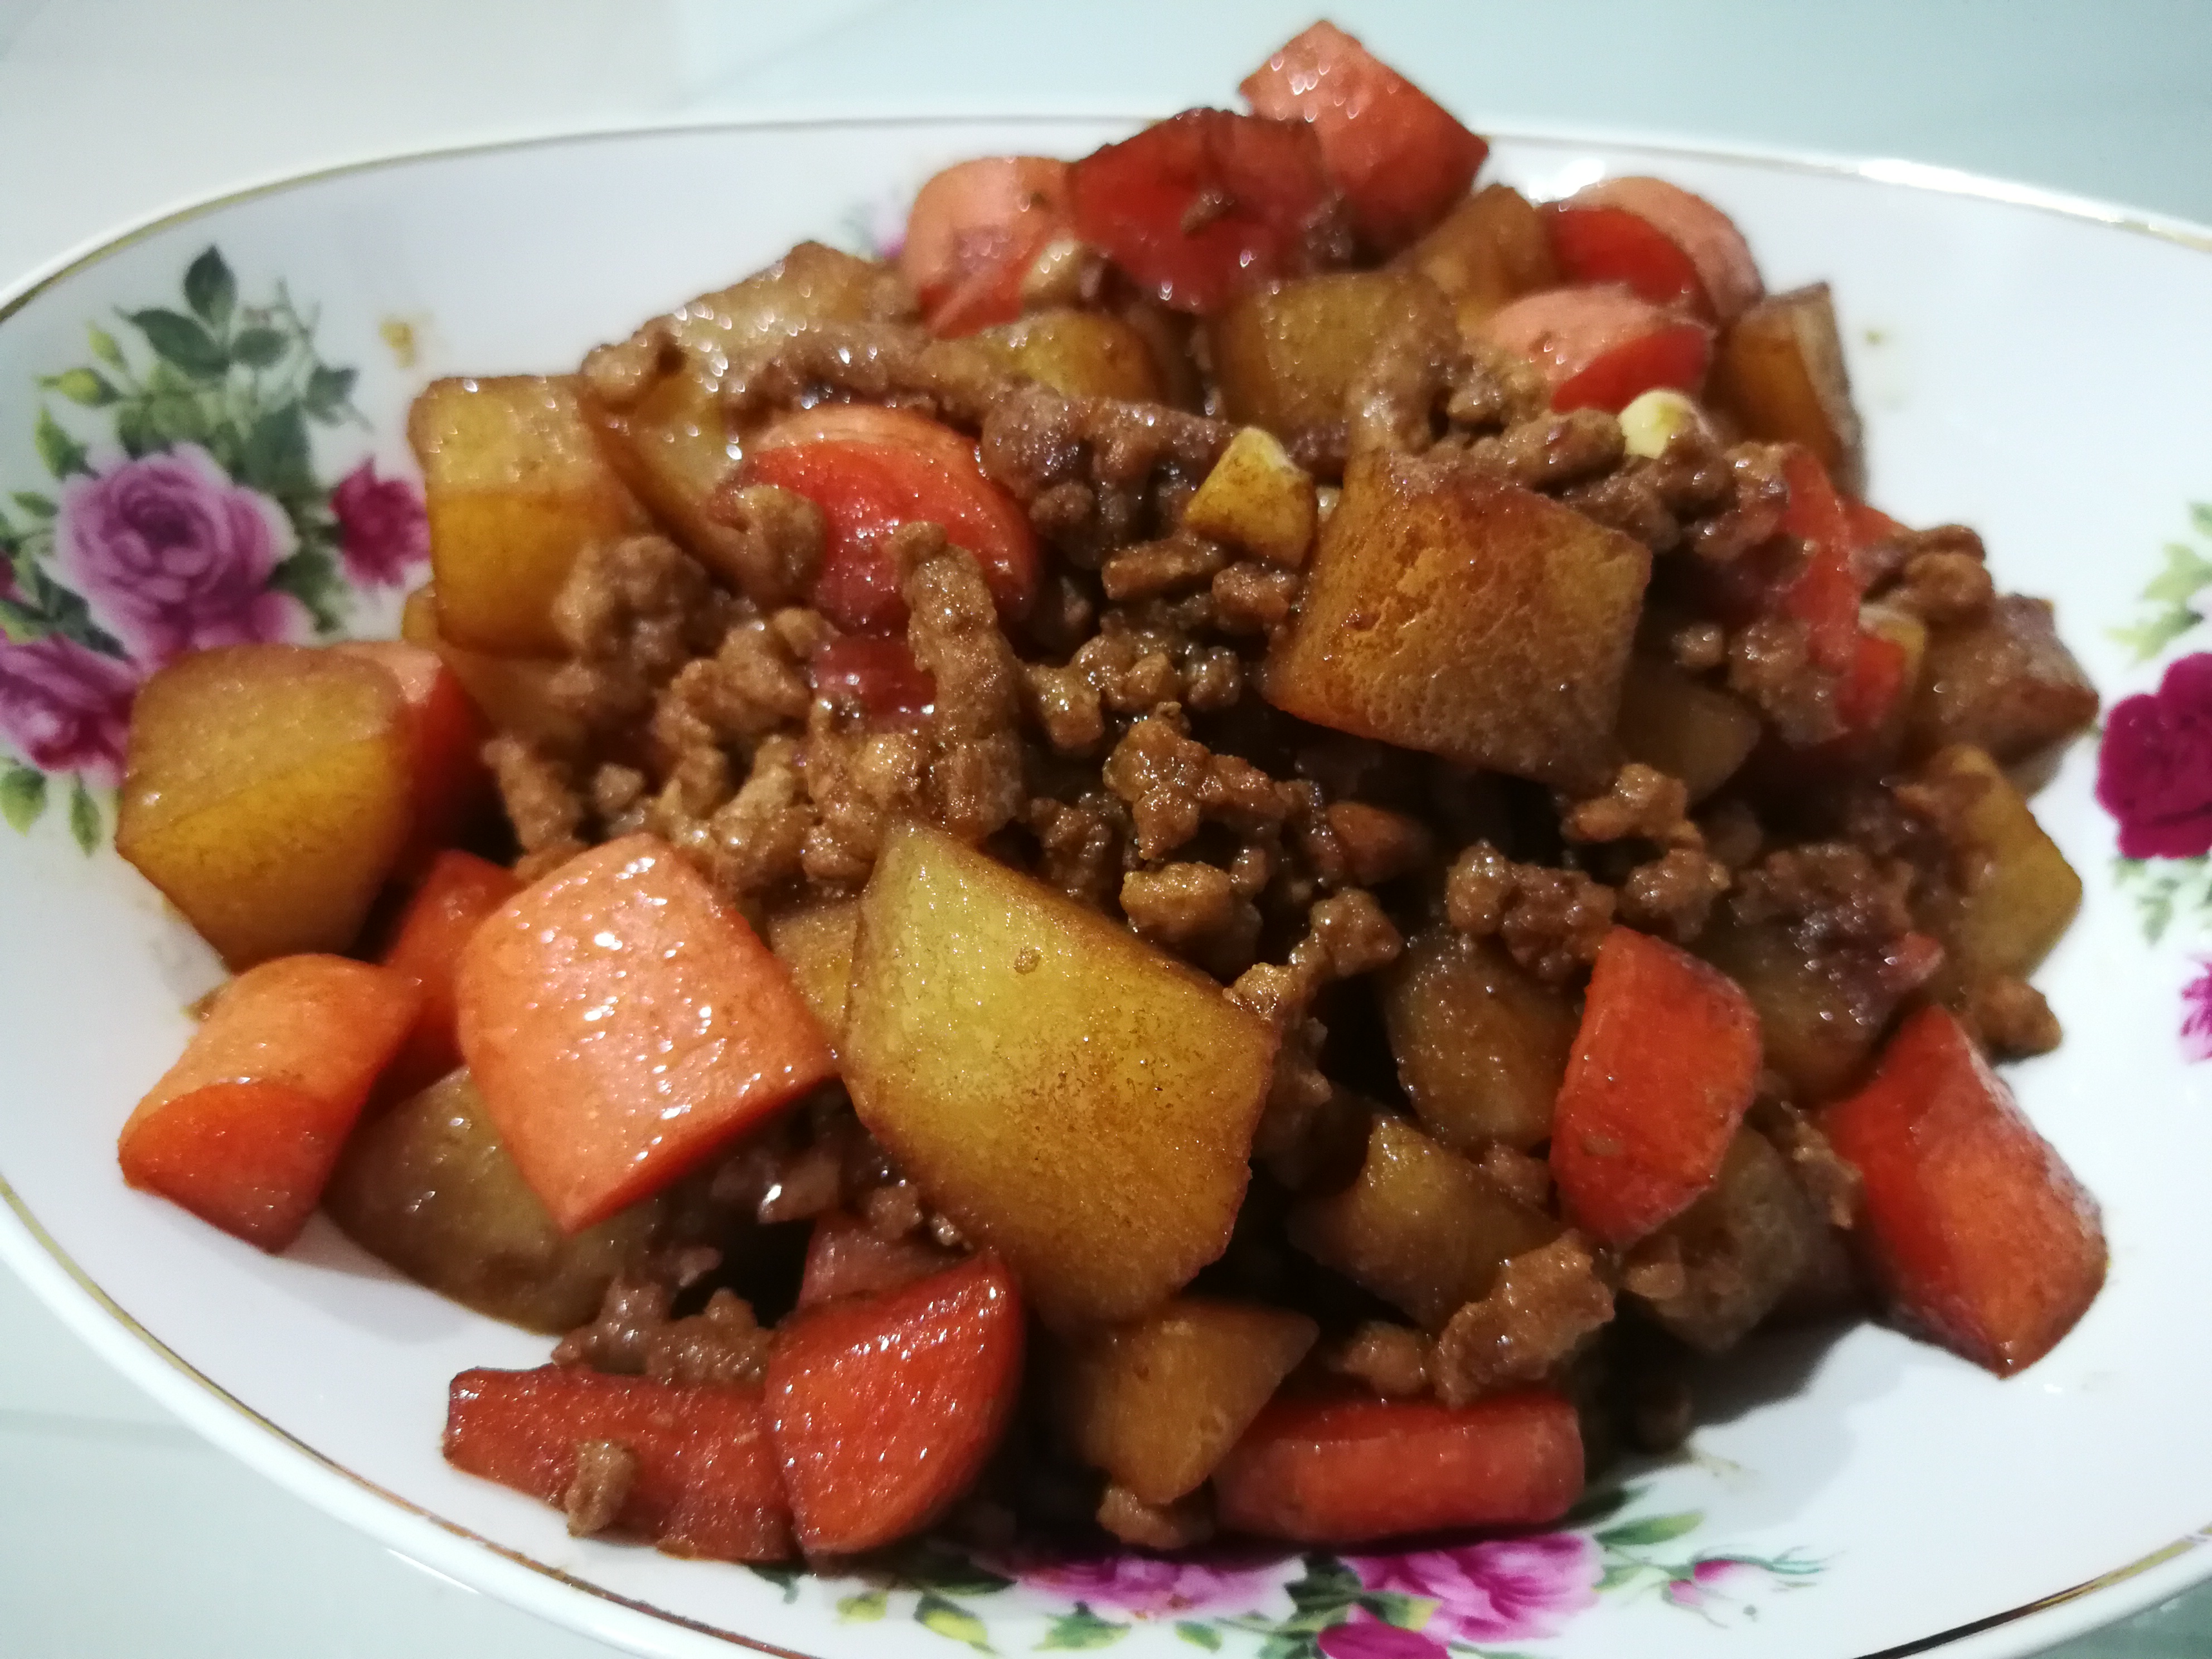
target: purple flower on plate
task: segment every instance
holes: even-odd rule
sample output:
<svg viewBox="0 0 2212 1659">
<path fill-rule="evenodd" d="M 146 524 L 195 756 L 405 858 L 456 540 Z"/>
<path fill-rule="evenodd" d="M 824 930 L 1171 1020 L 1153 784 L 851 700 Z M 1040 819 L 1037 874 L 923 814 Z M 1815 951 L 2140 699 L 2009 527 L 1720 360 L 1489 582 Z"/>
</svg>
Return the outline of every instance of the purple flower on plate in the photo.
<svg viewBox="0 0 2212 1659">
<path fill-rule="evenodd" d="M 2098 759 L 2097 798 L 2119 824 L 2118 851 L 2129 859 L 2193 857 L 2212 850 L 2212 653 L 2199 653 L 2178 659 L 2167 668 L 2155 693 L 2128 697 L 2112 708 Z"/>
<path fill-rule="evenodd" d="M 1774 1576 L 1770 1567 L 1758 1561 L 1729 1558 L 1714 1558 L 1697 1561 L 1688 1572 L 1674 1578 L 1667 1585 L 1664 1594 L 1673 1605 L 1701 1613 L 1711 1622 L 1724 1623 L 1728 1615 L 1744 1607 L 1747 1593 L 1771 1584 Z"/>
<path fill-rule="evenodd" d="M 1449 1650 L 1444 1644 L 1425 1634 L 1374 1620 L 1363 1613 L 1350 1622 L 1328 1626 L 1319 1633 L 1316 1644 L 1327 1659 L 1446 1659 Z"/>
<path fill-rule="evenodd" d="M 1279 1575 L 1279 1554 L 1212 1551 L 1200 1556 L 1162 1557 L 1130 1551 L 1091 1556 L 1023 1558 L 998 1564 L 1012 1576 L 1064 1597 L 1144 1616 L 1229 1607 L 1242 1610 L 1255 1606 L 1273 1592 Z"/>
<path fill-rule="evenodd" d="M 0 645 L 0 733 L 29 763 L 46 773 L 81 773 L 100 784 L 114 785 L 120 780 L 128 718 L 138 679 L 127 664 L 58 635 L 24 643 Z"/>
<path fill-rule="evenodd" d="M 365 460 L 335 485 L 330 504 L 341 532 L 341 551 L 347 573 L 362 586 L 398 586 L 429 555 L 429 536 L 426 509 L 418 490 L 408 479 L 377 477 L 373 460 Z"/>
<path fill-rule="evenodd" d="M 2212 1060 L 2212 961 L 2199 961 L 2200 973 L 2182 990 L 2183 1018 L 2180 1031 L 2180 1042 L 2185 1059 L 2194 1063 Z"/>
<path fill-rule="evenodd" d="M 1349 1558 L 1369 1591 L 1394 1591 L 1434 1601 L 1438 1606 L 1426 1627 L 1446 1638 L 1477 1643 L 1554 1636 L 1571 1616 L 1595 1604 L 1601 1563 L 1596 1547 L 1582 1534 L 1565 1532 L 1487 1541 L 1453 1549 L 1415 1551 L 1396 1555 Z"/>
<path fill-rule="evenodd" d="M 204 449 L 184 444 L 168 452 L 125 461 L 94 477 L 73 478 L 63 489 L 54 536 L 61 571 L 87 601 L 95 619 L 143 665 L 155 668 L 192 649 L 227 644 L 290 639 L 306 631 L 309 613 L 295 597 L 268 587 L 270 576 L 292 548 L 291 526 L 276 502 L 230 480 Z"/>
</svg>

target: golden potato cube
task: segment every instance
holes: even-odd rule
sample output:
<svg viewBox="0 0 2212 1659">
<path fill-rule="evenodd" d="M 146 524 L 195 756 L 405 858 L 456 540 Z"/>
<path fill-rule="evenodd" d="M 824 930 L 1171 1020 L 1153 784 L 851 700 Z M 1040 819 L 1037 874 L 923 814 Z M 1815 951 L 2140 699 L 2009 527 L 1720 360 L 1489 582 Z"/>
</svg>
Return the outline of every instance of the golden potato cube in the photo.
<svg viewBox="0 0 2212 1659">
<path fill-rule="evenodd" d="M 585 739 L 581 718 L 553 695 L 553 682 L 564 659 L 547 657 L 510 657 L 465 649 L 445 638 L 440 630 L 434 583 L 410 593 L 402 610 L 401 638 L 435 651 L 495 731 L 510 732 L 556 750 L 574 749 Z"/>
<path fill-rule="evenodd" d="M 968 337 L 973 344 L 1011 373 L 1023 375 L 1070 396 L 1096 396 L 1129 401 L 1162 401 L 1166 394 L 1165 382 L 1145 336 L 1123 318 L 1092 311 L 1054 308 L 1031 313 L 1012 322 L 988 327 Z"/>
<path fill-rule="evenodd" d="M 1510 185 L 1491 185 L 1470 196 L 1398 259 L 1400 264 L 1428 278 L 1451 302 L 1462 330 L 1467 332 L 1516 298 L 1559 285 L 1559 275 L 1541 211 Z"/>
<path fill-rule="evenodd" d="M 1810 955 L 1779 923 L 1741 924 L 1721 906 L 1698 941 L 1697 952 L 1739 982 L 1759 1013 L 1765 1063 L 1787 1079 L 1793 1101 L 1808 1108 L 1837 1097 L 1860 1082 L 1899 1002 L 1897 993 L 1886 985 L 1880 963 L 1844 955 Z"/>
<path fill-rule="evenodd" d="M 1732 694 L 1698 679 L 1670 661 L 1638 653 L 1631 659 L 1623 684 L 1618 736 L 1623 755 L 1682 781 L 1692 803 L 1704 799 L 1735 775 L 1757 746 L 1761 729 L 1758 714 Z"/>
<path fill-rule="evenodd" d="M 1298 617 L 1269 650 L 1264 693 L 1279 708 L 1315 723 L 1574 791 L 1599 788 L 1613 769 L 1621 686 L 1651 561 L 1644 545 L 1535 492 L 1504 482 L 1462 457 L 1368 453 L 1348 464 L 1341 498 L 1319 534 Z"/>
<path fill-rule="evenodd" d="M 240 645 L 186 655 L 154 675 L 138 694 L 131 724 L 117 833 L 117 850 L 161 890 L 234 970 L 282 954 L 347 951 L 393 866 L 413 822 L 410 731 L 398 685 L 381 666 L 350 654 L 283 645 Z"/>
<path fill-rule="evenodd" d="M 672 343 L 681 350 L 691 371 L 715 385 L 736 365 L 805 327 L 818 323 L 911 320 L 918 307 L 910 287 L 892 265 L 847 253 L 817 241 L 800 242 L 776 262 L 724 289 L 699 295 L 665 315 L 648 321 L 631 337 L 657 356 L 661 342 Z"/>
<path fill-rule="evenodd" d="M 1735 414 L 1749 436 L 1803 445 L 1820 460 L 1838 489 L 1861 497 L 1866 488 L 1862 425 L 1852 397 L 1840 336 L 1828 286 L 1820 283 L 1761 300 L 1738 316 L 1724 333 L 1712 365 L 1711 392 L 1716 404 Z"/>
<path fill-rule="evenodd" d="M 1224 1249 L 1247 1185 L 1251 1139 L 1271 1079 L 1276 1037 L 1267 1024 L 1228 999 L 1218 985 L 1087 908 L 933 829 L 908 823 L 890 831 L 861 900 L 842 1062 L 860 1121 L 967 1235 L 1004 1255 L 1047 1322 L 1063 1327 L 1127 1320 L 1155 1308 Z"/>
<path fill-rule="evenodd" d="M 592 1317 L 611 1280 L 623 1269 L 638 1267 L 656 1238 L 665 1205 L 661 1198 L 647 1199 L 574 1236 L 564 1235 L 524 1180 L 488 1119 L 468 1073 L 456 1073 L 365 1122 L 349 1139 L 323 1198 L 324 1206 L 343 1231 L 372 1254 L 432 1289 L 492 1317 L 550 1334 L 563 1332 Z"/>
<path fill-rule="evenodd" d="M 833 899 L 778 912 L 766 921 L 766 938 L 772 951 L 789 970 L 800 996 L 836 1048 L 845 1028 L 854 940 L 859 924 L 860 905 L 856 899 Z"/>
<path fill-rule="evenodd" d="M 1949 808 L 1954 854 L 1951 884 L 1930 901 L 1929 918 L 1948 953 L 1941 990 L 1969 986 L 1993 977 L 2027 975 L 2038 965 L 2065 931 L 2080 906 L 2083 884 L 2003 771 L 1985 750 L 1960 744 L 1936 752 L 1919 769 L 1920 781 L 1935 787 Z"/>
<path fill-rule="evenodd" d="M 1550 1242 L 1560 1231 L 1558 1222 L 1508 1194 L 1477 1166 L 1399 1119 L 1376 1116 L 1358 1176 L 1340 1192 L 1303 1200 L 1291 1210 L 1286 1230 L 1293 1245 L 1394 1305 L 1431 1330 L 1439 1330 L 1463 1304 L 1486 1296 L 1505 1260 Z"/>
<path fill-rule="evenodd" d="M 1064 1430 L 1079 1456 L 1148 1504 L 1169 1505 L 1200 1486 L 1315 1342 L 1319 1329 L 1312 1320 L 1295 1312 L 1200 1297 L 1179 1297 L 1138 1323 L 1106 1328 L 1079 1338 L 1066 1354 L 1056 1401 Z"/>
<path fill-rule="evenodd" d="M 1182 527 L 1198 535 L 1234 545 L 1269 563 L 1293 569 L 1305 562 L 1318 520 L 1316 490 L 1313 479 L 1291 460 L 1273 436 L 1259 427 L 1246 427 L 1237 434 L 1184 509 Z"/>
<path fill-rule="evenodd" d="M 1206 340 L 1225 419 L 1265 428 L 1288 444 L 1305 441 L 1340 450 L 1350 392 L 1386 340 L 1408 334 L 1444 346 L 1455 337 L 1450 311 L 1433 283 L 1412 270 L 1386 270 L 1299 278 L 1255 291 L 1237 301 L 1206 325 Z"/>
<path fill-rule="evenodd" d="M 2057 633 L 2051 602 L 2027 596 L 2001 596 L 1984 618 L 1930 629 L 1910 720 L 1911 743 L 1923 751 L 1962 743 L 1985 750 L 2002 765 L 2028 764 L 2073 738 L 2095 718 L 2099 695 Z"/>
<path fill-rule="evenodd" d="M 1564 995 L 1526 974 L 1495 941 L 1472 939 L 1451 928 L 1439 926 L 1415 938 L 1382 982 L 1381 1004 L 1399 1077 L 1423 1125 L 1448 1147 L 1473 1155 L 1497 1142 L 1525 1150 L 1548 1138 L 1557 1096 L 1579 1020 Z"/>
<path fill-rule="evenodd" d="M 1638 1298 L 1655 1321 L 1691 1347 L 1711 1353 L 1729 1349 L 1773 1312 L 1814 1260 L 1823 1242 L 1823 1225 L 1778 1152 L 1759 1132 L 1743 1127 L 1731 1142 L 1711 1189 L 1662 1230 L 1679 1247 L 1683 1273 L 1680 1289 L 1668 1296 Z"/>
<path fill-rule="evenodd" d="M 462 647 L 505 655 L 550 655 L 562 648 L 550 615 L 554 600 L 584 546 L 647 528 L 645 514 L 607 462 L 578 404 L 576 383 L 568 377 L 514 376 L 481 380 L 445 379 L 427 386 L 410 410 L 409 439 L 423 473 L 441 632 Z"/>
</svg>

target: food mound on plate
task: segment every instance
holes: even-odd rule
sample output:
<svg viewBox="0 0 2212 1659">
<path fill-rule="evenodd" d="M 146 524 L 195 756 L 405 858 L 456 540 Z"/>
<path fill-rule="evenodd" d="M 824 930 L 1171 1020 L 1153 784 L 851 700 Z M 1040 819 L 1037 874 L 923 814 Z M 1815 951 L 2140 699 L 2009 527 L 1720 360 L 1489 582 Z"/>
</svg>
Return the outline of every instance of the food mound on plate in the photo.
<svg viewBox="0 0 2212 1659">
<path fill-rule="evenodd" d="M 1875 1310 L 2003 1376 L 2044 1355 L 2091 1303 L 2106 1269 L 2097 1210 L 1989 1066 L 2060 1039 L 2029 974 L 2069 924 L 2081 886 L 2024 798 L 2098 702 L 2039 599 L 1998 595 L 1971 529 L 1909 529 L 1873 507 L 1828 292 L 1766 295 L 1746 241 L 1718 207 L 1656 178 L 1615 178 L 1549 204 L 1477 179 L 1486 143 L 1340 31 L 1316 25 L 1244 82 L 1251 114 L 1194 109 L 1077 161 L 991 156 L 930 179 L 894 261 L 807 245 L 593 351 L 574 374 L 439 381 L 413 407 L 434 558 L 398 643 L 208 650 L 156 675 L 136 706 L 118 844 L 239 971 L 120 1138 L 126 1176 L 265 1249 L 283 1249 L 319 1205 L 367 1249 L 474 1309 L 562 1337 L 545 1368 L 454 1378 L 444 1447 L 453 1464 L 562 1505 L 572 1526 L 727 1560 L 848 1558 L 941 1523 L 981 1540 L 1096 1533 L 1159 1549 L 1231 1533 L 1319 1545 L 1556 1520 L 1617 1446 L 1678 1444 L 1693 1418 L 1683 1365 L 1770 1324 Z"/>
</svg>

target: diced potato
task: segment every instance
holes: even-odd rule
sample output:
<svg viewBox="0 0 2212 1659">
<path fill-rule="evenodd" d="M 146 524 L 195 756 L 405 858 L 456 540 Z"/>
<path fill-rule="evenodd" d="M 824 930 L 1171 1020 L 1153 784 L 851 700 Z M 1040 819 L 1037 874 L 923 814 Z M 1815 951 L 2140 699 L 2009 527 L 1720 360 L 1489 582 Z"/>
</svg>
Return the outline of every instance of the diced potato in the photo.
<svg viewBox="0 0 2212 1659">
<path fill-rule="evenodd" d="M 1999 599 L 1986 618 L 1931 629 L 1910 722 L 1911 740 L 1923 751 L 1963 742 L 1985 750 L 2002 766 L 2027 761 L 2080 733 L 2096 715 L 2099 695 L 2056 631 L 2054 607 L 2045 599 L 2014 595 Z"/>
<path fill-rule="evenodd" d="M 349 654 L 282 645 L 244 645 L 189 654 L 156 673 L 138 694 L 131 720 L 117 830 L 117 850 L 167 896 L 234 969 L 283 954 L 348 950 L 405 842 L 414 818 L 411 728 L 398 685 L 382 667 Z"/>
<path fill-rule="evenodd" d="M 1833 1097 L 1858 1083 L 1897 1005 L 1896 993 L 1884 988 L 1872 964 L 1808 954 L 1775 924 L 1741 925 L 1723 908 L 1717 908 L 1698 943 L 1698 952 L 1741 984 L 1759 1013 L 1765 1063 L 1789 1081 L 1793 1100 L 1808 1106 Z"/>
<path fill-rule="evenodd" d="M 859 923 L 860 904 L 855 899 L 833 899 L 780 912 L 769 918 L 764 933 L 771 950 L 790 971 L 801 999 L 836 1049 L 844 1030 L 854 940 Z"/>
<path fill-rule="evenodd" d="M 1822 1224 L 1778 1152 L 1758 1132 L 1745 1128 L 1732 1141 L 1711 1190 L 1661 1231 L 1679 1244 L 1684 1279 L 1678 1294 L 1639 1299 L 1657 1322 L 1689 1346 L 1712 1353 L 1731 1347 L 1773 1311 L 1803 1273 L 1821 1244 Z"/>
<path fill-rule="evenodd" d="M 1871 731 L 1857 740 L 1862 746 L 1862 768 L 1871 772 L 1884 769 L 1897 762 L 1907 744 L 1917 692 L 1925 669 L 1929 635 L 1928 624 L 1914 612 L 1886 604 L 1870 603 L 1861 607 L 1860 630 L 1892 643 L 1902 653 L 1898 692 Z"/>
<path fill-rule="evenodd" d="M 1640 654 L 1632 658 L 1624 676 L 1618 738 L 1625 756 L 1682 781 L 1692 803 L 1704 799 L 1732 777 L 1750 756 L 1760 736 L 1760 722 L 1755 712 L 1732 694 L 1700 680 L 1664 659 Z"/>
<path fill-rule="evenodd" d="M 1169 1505 L 1200 1486 L 1316 1340 L 1315 1322 L 1296 1312 L 1198 1297 L 1182 1297 L 1138 1323 L 1107 1328 L 1079 1338 L 1065 1357 L 1057 1402 L 1065 1430 L 1078 1455 L 1147 1504 Z"/>
<path fill-rule="evenodd" d="M 1548 1138 L 1556 1097 L 1577 1028 L 1577 1014 L 1560 994 L 1526 974 L 1495 941 L 1471 939 L 1454 928 L 1437 927 L 1416 938 L 1382 982 L 1382 1006 L 1400 1079 L 1424 1126 L 1447 1146 L 1472 1155 L 1497 1142 L 1525 1150 Z"/>
<path fill-rule="evenodd" d="M 1313 479 L 1291 459 L 1273 436 L 1259 427 L 1246 427 L 1239 431 L 1183 511 L 1182 526 L 1192 532 L 1238 547 L 1267 562 L 1291 568 L 1303 565 L 1310 549 L 1317 519 L 1317 494 Z"/>
<path fill-rule="evenodd" d="M 444 638 L 440 632 L 434 585 L 428 585 L 410 594 L 402 610 L 402 639 L 434 650 L 493 729 L 514 733 L 556 749 L 571 749 L 582 742 L 585 730 L 580 719 L 552 695 L 552 682 L 562 665 L 562 659 L 501 656 L 465 649 Z"/>
<path fill-rule="evenodd" d="M 588 367 L 582 406 L 616 471 L 683 546 L 727 578 L 741 581 L 745 568 L 734 532 L 708 514 L 708 502 L 738 455 L 738 440 L 717 394 L 730 370 L 807 324 L 902 319 L 915 314 L 913 294 L 891 267 L 808 241 L 795 247 L 781 261 L 726 289 L 705 295 L 644 326 L 629 341 L 606 349 L 606 356 L 631 360 L 637 381 L 616 395 L 617 376 L 600 374 L 600 353 Z M 677 362 L 664 362 L 663 343 L 675 346 Z"/>
<path fill-rule="evenodd" d="M 1922 766 L 1919 779 L 1938 789 L 1954 815 L 1948 826 L 1954 840 L 1951 886 L 1929 900 L 1928 921 L 1947 951 L 1942 989 L 1967 987 L 1996 976 L 2025 975 L 2038 965 L 2067 928 L 2081 903 L 2082 883 L 2011 782 L 1987 751 L 1962 744 L 1940 750 Z"/>
<path fill-rule="evenodd" d="M 1031 313 L 1012 322 L 987 327 L 968 337 L 1006 369 L 1072 396 L 1089 395 L 1133 401 L 1160 401 L 1166 389 L 1150 344 L 1133 325 L 1118 316 L 1070 308 L 1055 308 Z"/>
<path fill-rule="evenodd" d="M 1504 1261 L 1552 1241 L 1559 1224 L 1504 1192 L 1480 1168 L 1401 1121 L 1378 1115 L 1371 1128 L 1364 1159 L 1355 1180 L 1340 1192 L 1300 1200 L 1288 1218 L 1288 1235 L 1296 1247 L 1391 1304 L 1431 1330 L 1439 1330 L 1463 1304 L 1486 1296 Z"/>
<path fill-rule="evenodd" d="M 1752 437 L 1802 444 L 1818 458 L 1838 489 L 1852 496 L 1863 496 L 1866 486 L 1862 424 L 1853 402 L 1841 340 L 1828 286 L 1821 283 L 1759 301 L 1739 315 L 1724 333 L 1712 369 L 1712 389 L 1716 402 L 1733 413 Z"/>
<path fill-rule="evenodd" d="M 1322 527 L 1298 618 L 1269 651 L 1264 693 L 1275 706 L 1312 722 L 1574 791 L 1598 787 L 1613 770 L 1621 685 L 1650 568 L 1650 551 L 1622 533 L 1456 457 L 1366 453 L 1348 464 L 1340 502 Z"/>
<path fill-rule="evenodd" d="M 1402 256 L 1400 262 L 1429 279 L 1451 302 L 1463 332 L 1520 295 L 1557 286 L 1560 276 L 1540 211 L 1511 186 L 1492 184 L 1475 192 Z"/>
<path fill-rule="evenodd" d="M 1061 1328 L 1130 1318 L 1155 1308 L 1224 1249 L 1247 1184 L 1251 1139 L 1270 1080 L 1275 1042 L 1272 1030 L 1207 979 L 1084 906 L 934 830 L 908 823 L 890 832 L 862 900 L 842 1054 L 844 1076 L 862 1122 L 963 1231 L 1005 1256 L 1043 1317 Z"/>
<path fill-rule="evenodd" d="M 649 1199 L 572 1237 L 565 1237 L 523 1179 L 485 1114 L 468 1073 L 458 1071 L 367 1123 L 350 1139 L 324 1198 L 324 1206 L 342 1229 L 363 1248 L 427 1286 L 483 1313 L 537 1331 L 560 1333 L 591 1319 L 614 1275 L 641 1262 L 659 1229 L 665 1200 Z"/>
<path fill-rule="evenodd" d="M 1285 442 L 1323 441 L 1347 418 L 1346 395 L 1386 340 L 1407 333 L 1443 344 L 1453 339 L 1452 319 L 1434 285 L 1413 271 L 1385 270 L 1294 279 L 1246 295 L 1207 324 L 1207 342 L 1226 419 L 1265 428 Z"/>
<path fill-rule="evenodd" d="M 561 648 L 551 606 L 580 551 L 591 544 L 647 528 L 645 515 L 605 459 L 578 406 L 576 381 L 568 377 L 512 376 L 481 380 L 448 379 L 434 382 L 416 398 L 407 423 L 410 445 L 423 471 L 441 632 L 463 647 L 505 655 L 552 654 Z"/>
</svg>

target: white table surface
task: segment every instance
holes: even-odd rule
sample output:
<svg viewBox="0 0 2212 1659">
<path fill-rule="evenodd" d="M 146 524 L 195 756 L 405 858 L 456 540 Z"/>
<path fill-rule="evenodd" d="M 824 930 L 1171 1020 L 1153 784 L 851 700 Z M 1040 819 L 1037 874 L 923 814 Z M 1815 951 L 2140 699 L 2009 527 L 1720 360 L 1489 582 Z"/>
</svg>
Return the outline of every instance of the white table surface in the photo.
<svg viewBox="0 0 2212 1659">
<path fill-rule="evenodd" d="M 1083 8 L 994 0 L 0 0 L 0 288 L 121 223 L 238 184 L 346 159 L 521 133 L 686 118 L 867 112 L 1149 111 L 1231 99 L 1237 78 L 1313 15 L 1314 0 L 1129 0 Z M 2212 223 L 2212 4 L 2204 0 L 1468 0 L 1426 6 L 1340 1 L 1331 13 L 1482 127 L 1635 134 L 1904 159 L 1996 174 Z M 0 1267 L 0 1655 L 22 1659 L 592 1659 L 608 1651 L 434 1575 L 326 1518 L 207 1447 L 103 1365 Z M 2212 1589 L 2065 1650 L 2067 1659 L 2171 1659 L 2212 1655 Z"/>
</svg>

